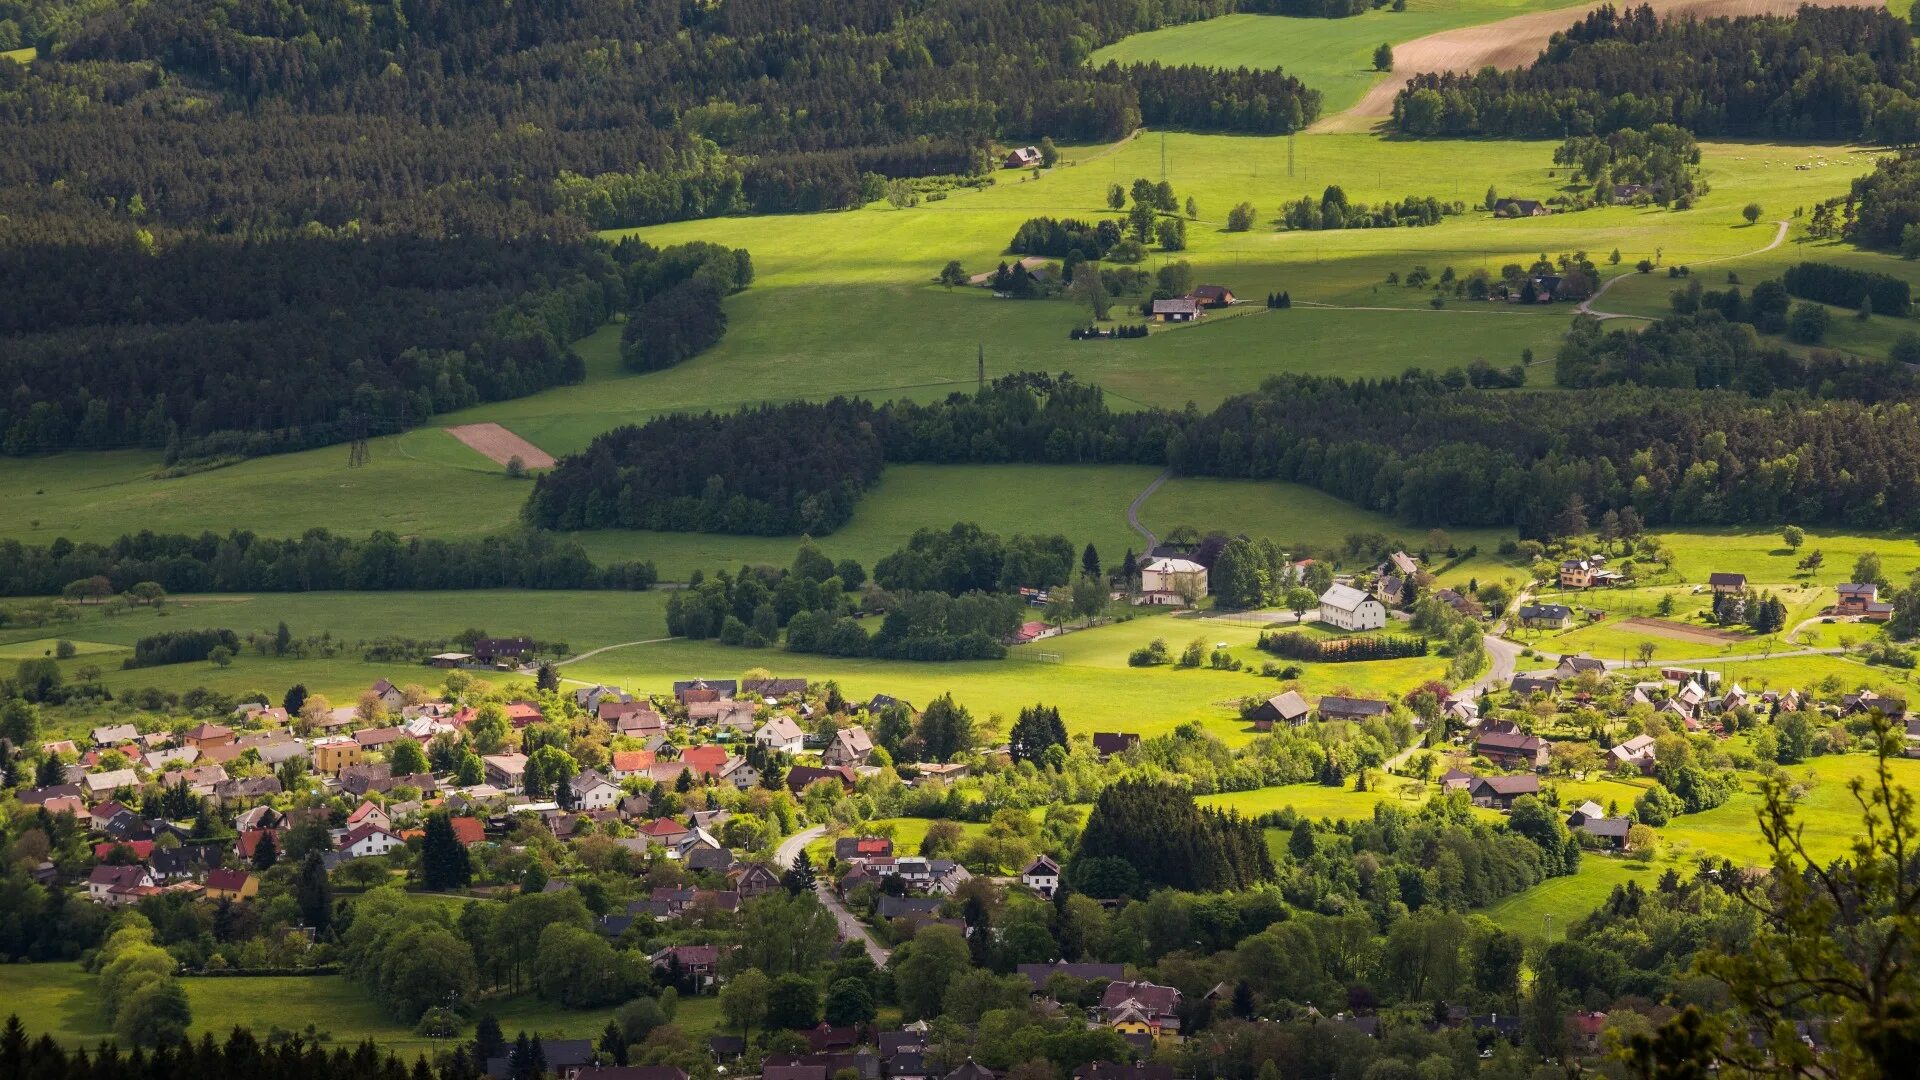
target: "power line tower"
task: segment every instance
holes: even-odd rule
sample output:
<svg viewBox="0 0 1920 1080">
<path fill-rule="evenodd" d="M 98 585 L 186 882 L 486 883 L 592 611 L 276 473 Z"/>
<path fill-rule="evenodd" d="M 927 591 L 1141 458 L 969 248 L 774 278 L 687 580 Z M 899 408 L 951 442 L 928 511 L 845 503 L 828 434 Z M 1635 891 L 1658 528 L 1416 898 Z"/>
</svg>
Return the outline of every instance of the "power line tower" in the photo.
<svg viewBox="0 0 1920 1080">
<path fill-rule="evenodd" d="M 369 464 L 370 458 L 367 431 L 367 418 L 364 412 L 355 411 L 349 421 L 350 448 L 348 468 L 357 468 Z"/>
</svg>

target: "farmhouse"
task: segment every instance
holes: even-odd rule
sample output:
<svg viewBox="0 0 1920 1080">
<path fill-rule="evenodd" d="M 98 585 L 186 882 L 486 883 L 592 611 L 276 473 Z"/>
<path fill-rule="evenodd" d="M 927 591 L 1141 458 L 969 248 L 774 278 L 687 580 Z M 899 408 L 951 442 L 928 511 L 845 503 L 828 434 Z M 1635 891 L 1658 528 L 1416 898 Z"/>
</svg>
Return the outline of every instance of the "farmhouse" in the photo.
<svg viewBox="0 0 1920 1080">
<path fill-rule="evenodd" d="M 1208 590 L 1208 570 L 1200 564 L 1183 558 L 1164 557 L 1151 560 L 1142 567 L 1140 603 L 1154 605 L 1185 605 L 1205 595 Z"/>
<path fill-rule="evenodd" d="M 1389 702 L 1368 699 L 1329 695 L 1320 698 L 1319 710 L 1322 720 L 1340 720 L 1357 721 L 1387 714 L 1391 709 Z"/>
<path fill-rule="evenodd" d="M 864 727 L 854 726 L 838 730 L 822 756 L 825 763 L 831 766 L 864 766 L 873 750 L 873 742 Z"/>
<path fill-rule="evenodd" d="M 1008 152 L 1004 160 L 1004 167 L 1010 169 L 1019 169 L 1037 166 L 1041 164 L 1043 156 L 1039 148 L 1035 146 L 1026 146 L 1013 149 Z"/>
<path fill-rule="evenodd" d="M 1221 285 L 1202 284 L 1194 287 L 1188 297 L 1204 308 L 1224 308 L 1236 303 L 1237 299 L 1231 289 Z"/>
<path fill-rule="evenodd" d="M 1154 322 L 1190 322 L 1199 319 L 1204 313 L 1196 301 L 1188 297 L 1174 298 L 1153 300 L 1151 306 L 1151 315 Z"/>
<path fill-rule="evenodd" d="M 1518 611 L 1518 618 L 1523 626 L 1536 629 L 1564 629 L 1572 623 L 1572 611 L 1568 606 L 1556 604 L 1538 604 L 1536 605 L 1522 605 Z"/>
<path fill-rule="evenodd" d="M 1517 733 L 1483 732 L 1476 743 L 1476 753 L 1503 767 L 1543 768 L 1547 765 L 1551 743 L 1536 736 Z"/>
<path fill-rule="evenodd" d="M 1253 710 L 1249 717 L 1257 731 L 1270 731 L 1277 722 L 1295 727 L 1307 720 L 1311 709 L 1304 697 L 1293 689 L 1271 697 Z"/>
<path fill-rule="evenodd" d="M 1608 752 L 1611 763 L 1631 765 L 1644 772 L 1651 769 L 1655 760 L 1654 739 L 1651 735 L 1641 734 L 1611 748 Z"/>
<path fill-rule="evenodd" d="M 1559 585 L 1564 588 L 1585 588 L 1618 584 L 1623 578 L 1623 574 L 1606 568 L 1606 559 L 1601 557 L 1588 557 L 1562 561 L 1559 568 Z"/>
<path fill-rule="evenodd" d="M 1582 654 L 1563 656 L 1554 673 L 1561 678 L 1569 678 L 1580 674 L 1589 673 L 1604 675 L 1606 670 L 1605 662 L 1593 657 Z"/>
<path fill-rule="evenodd" d="M 1628 849 L 1628 837 L 1632 822 L 1624 818 L 1589 817 L 1583 820 L 1577 827 L 1583 832 L 1596 838 L 1608 846 L 1623 851 Z"/>
<path fill-rule="evenodd" d="M 375 681 L 369 691 L 378 701 L 381 706 L 389 711 L 397 712 L 406 705 L 406 697 L 403 691 L 384 677 Z"/>
<path fill-rule="evenodd" d="M 1477 777 L 1472 772 L 1455 767 L 1448 770 L 1440 779 L 1444 792 L 1467 791 Z"/>
<path fill-rule="evenodd" d="M 1494 217 L 1505 218 L 1540 217 L 1551 215 L 1551 210 L 1539 200 L 1510 198 L 1503 198 L 1496 201 L 1493 207 Z"/>
<path fill-rule="evenodd" d="M 1894 610 L 1891 604 L 1879 600 L 1877 584 L 1871 583 L 1845 583 L 1837 586 L 1838 600 L 1835 610 L 1838 615 L 1860 617 L 1869 621 L 1880 622 L 1889 621 Z"/>
<path fill-rule="evenodd" d="M 1744 592 L 1747 587 L 1747 580 L 1745 574 L 1722 572 L 1715 572 L 1710 574 L 1708 583 L 1715 594 L 1726 594 L 1737 595 Z"/>
<path fill-rule="evenodd" d="M 1468 790 L 1474 805 L 1502 810 L 1511 810 L 1514 800 L 1523 795 L 1538 795 L 1540 788 L 1538 776 L 1531 774 L 1481 777 L 1475 780 Z"/>
<path fill-rule="evenodd" d="M 1046 856 L 1042 855 L 1036 857 L 1021 874 L 1021 884 L 1047 898 L 1052 896 L 1059 883 L 1060 869 L 1057 863 Z"/>
<path fill-rule="evenodd" d="M 1552 673 L 1535 675 L 1517 675 L 1511 681 L 1509 689 L 1518 697 L 1530 697 L 1536 693 L 1551 697 L 1559 691 L 1559 680 Z"/>
<path fill-rule="evenodd" d="M 754 734 L 754 743 L 770 750 L 797 755 L 804 747 L 804 733 L 791 717 L 777 715 L 765 723 Z"/>
<path fill-rule="evenodd" d="M 1334 584 L 1319 598 L 1319 617 L 1321 621 L 1348 631 L 1360 631 L 1385 627 L 1386 611 L 1379 601 L 1350 586 Z"/>
<path fill-rule="evenodd" d="M 482 664 L 491 665 L 507 661 L 519 661 L 534 652 L 534 642 L 528 637 L 496 638 L 483 637 L 476 640 L 472 648 L 475 660 Z"/>
<path fill-rule="evenodd" d="M 1115 754 L 1124 752 L 1133 748 L 1139 743 L 1139 736 L 1135 733 L 1116 733 L 1098 732 L 1093 734 L 1091 742 L 1094 751 L 1099 760 L 1104 761 Z"/>
</svg>

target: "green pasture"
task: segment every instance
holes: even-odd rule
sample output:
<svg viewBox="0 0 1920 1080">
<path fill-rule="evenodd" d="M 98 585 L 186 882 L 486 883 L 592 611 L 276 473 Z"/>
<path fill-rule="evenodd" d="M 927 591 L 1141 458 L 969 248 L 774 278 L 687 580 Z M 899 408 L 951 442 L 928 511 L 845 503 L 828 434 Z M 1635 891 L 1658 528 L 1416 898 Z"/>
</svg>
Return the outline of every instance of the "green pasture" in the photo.
<svg viewBox="0 0 1920 1080">
<path fill-rule="evenodd" d="M 1354 792 L 1350 786 L 1338 787 L 1316 784 L 1299 784 L 1201 796 L 1195 802 L 1211 808 L 1236 811 L 1244 817 L 1253 817 L 1292 808 L 1298 815 L 1317 821 L 1325 819 L 1342 820 L 1371 819 L 1375 804 L 1390 803 L 1415 808 L 1428 797 L 1429 789 L 1416 781 L 1375 773 L 1366 792 Z"/>
<path fill-rule="evenodd" d="M 221 1039 L 236 1026 L 247 1026 L 263 1039 L 274 1026 L 301 1032 L 310 1024 L 332 1037 L 332 1045 L 352 1046 L 364 1039 L 373 1038 L 381 1048 L 407 1058 L 444 1049 L 448 1043 L 421 1036 L 387 1016 L 361 987 L 340 975 L 241 978 L 183 978 L 193 1014 L 192 1037 L 207 1033 Z M 18 1015 L 31 1036 L 46 1033 L 69 1047 L 91 1046 L 113 1036 L 104 1020 L 95 977 L 71 963 L 12 964 L 0 970 L 0 979 L 10 990 L 8 1012 Z M 549 1038 L 598 1038 L 614 1009 L 565 1010 L 526 993 L 486 1003 L 510 1038 L 522 1030 Z M 717 998 L 683 998 L 674 1021 L 698 1039 L 719 1029 Z"/>
<path fill-rule="evenodd" d="M 1805 798 L 1796 805 L 1796 822 L 1802 826 L 1810 854 L 1821 861 L 1844 856 L 1852 840 L 1860 834 L 1860 810 L 1847 786 L 1853 778 L 1871 779 L 1875 759 L 1865 753 L 1814 758 L 1804 764 L 1782 767 L 1792 781 L 1806 785 Z M 1750 784 L 1720 807 L 1698 814 L 1681 816 L 1658 830 L 1670 856 L 1684 860 L 1700 853 L 1729 858 L 1741 865 L 1764 865 L 1770 858 L 1755 817 L 1763 801 Z M 1920 787 L 1920 760 L 1897 759 L 1891 763 L 1896 783 L 1910 790 Z"/>
<path fill-rule="evenodd" d="M 65 639 L 75 646 L 76 657 L 96 657 L 104 653 L 125 651 L 126 645 L 52 637 L 38 638 L 0 643 L 0 661 L 11 661 L 55 656 L 59 642 Z"/>
<path fill-rule="evenodd" d="M 1578 871 L 1573 875 L 1550 878 L 1540 884 L 1491 904 L 1480 912 L 1505 929 L 1529 937 L 1545 938 L 1549 933 L 1561 938 L 1570 924 L 1599 907 L 1616 886 L 1637 880 L 1643 888 L 1652 889 L 1662 870 L 1658 865 L 1588 852 L 1584 855 Z"/>
<path fill-rule="evenodd" d="M 1412 527 L 1310 487 L 1296 484 L 1192 477 L 1181 477 L 1165 484 L 1144 504 L 1140 521 L 1160 537 L 1183 524 L 1204 532 L 1215 530 L 1270 538 L 1284 548 L 1310 551 L 1319 557 L 1344 556 L 1344 537 L 1356 533 L 1378 532 L 1415 551 L 1427 546 L 1428 529 Z M 1446 530 L 1453 543 L 1463 549 L 1478 544 L 1482 558 L 1493 556 L 1501 540 L 1514 538 L 1512 530 Z M 1432 552 L 1437 564 L 1445 561 L 1444 552 Z"/>
<path fill-rule="evenodd" d="M 1231 15 L 1130 36 L 1093 54 L 1091 61 L 1095 66 L 1111 61 L 1126 64 L 1155 61 L 1165 65 L 1198 65 L 1220 68 L 1280 68 L 1323 94 L 1322 117 L 1350 108 L 1380 77 L 1371 64 L 1374 49 L 1383 42 L 1397 44 L 1444 30 L 1484 23 L 1537 10 L 1578 4 L 1577 0 L 1412 0 L 1402 12 L 1379 7 L 1353 17 L 1333 19 L 1249 14 Z"/>
</svg>

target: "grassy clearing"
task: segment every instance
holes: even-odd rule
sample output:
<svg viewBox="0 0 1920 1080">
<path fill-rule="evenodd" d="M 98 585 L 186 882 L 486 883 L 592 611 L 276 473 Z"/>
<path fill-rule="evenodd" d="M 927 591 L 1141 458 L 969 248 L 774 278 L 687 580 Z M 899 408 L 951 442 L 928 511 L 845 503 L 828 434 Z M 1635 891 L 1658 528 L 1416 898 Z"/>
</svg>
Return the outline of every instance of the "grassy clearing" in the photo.
<svg viewBox="0 0 1920 1080">
<path fill-rule="evenodd" d="M 0 661 L 31 659 L 54 656 L 60 640 L 68 640 L 75 648 L 77 656 L 97 656 L 104 653 L 125 651 L 126 646 L 117 644 L 50 637 L 8 642 L 0 645 Z"/>
<path fill-rule="evenodd" d="M 1425 547 L 1428 530 L 1410 527 L 1379 513 L 1368 511 L 1305 485 L 1190 477 L 1172 479 L 1155 492 L 1142 509 L 1141 522 L 1161 537 L 1177 526 L 1191 526 L 1203 532 L 1214 530 L 1269 537 L 1282 546 L 1326 555 L 1338 552 L 1347 534 L 1377 531 L 1413 549 Z M 1479 544 L 1483 558 L 1492 556 L 1501 539 L 1514 537 L 1512 530 L 1449 530 L 1453 542 L 1463 548 Z"/>
<path fill-rule="evenodd" d="M 21 63 L 27 63 L 33 61 L 37 56 L 37 48 L 33 46 L 28 46 L 22 48 L 0 51 L 0 58 Z"/>
<path fill-rule="evenodd" d="M 1377 8 L 1353 17 L 1335 19 L 1256 15 L 1232 15 L 1134 35 L 1094 53 L 1093 64 L 1157 61 L 1169 65 L 1193 64 L 1221 68 L 1280 68 L 1323 93 L 1323 117 L 1348 108 L 1381 77 L 1372 67 L 1372 52 L 1382 41 L 1396 44 L 1445 30 L 1484 23 L 1535 10 L 1573 5 L 1580 0 L 1411 0 L 1404 12 Z"/>
<path fill-rule="evenodd" d="M 1549 879 L 1541 884 L 1492 904 L 1480 912 L 1507 930 L 1529 937 L 1545 937 L 1549 932 L 1562 937 L 1569 924 L 1599 907 L 1615 887 L 1636 880 L 1645 888 L 1651 888 L 1661 872 L 1657 865 L 1588 853 L 1583 857 L 1577 874 Z"/>
<path fill-rule="evenodd" d="M 263 1038 L 273 1026 L 302 1031 L 310 1023 L 332 1036 L 333 1045 L 351 1046 L 366 1038 L 405 1058 L 442 1049 L 446 1043 L 421 1036 L 383 1014 L 362 989 L 341 975 L 307 977 L 189 978 L 182 980 L 193 1009 L 192 1036 L 209 1033 L 221 1039 L 236 1026 L 247 1026 Z M 17 964 L 4 968 L 12 999 L 8 1007 L 34 1035 L 44 1032 L 67 1046 L 90 1046 L 112 1036 L 103 1019 L 94 976 L 86 974 L 77 964 Z M 550 1038 L 597 1038 L 614 1009 L 569 1011 L 524 994 L 488 1003 L 510 1038 L 521 1029 Z M 719 1028 L 717 998 L 695 998 L 682 1001 L 675 1021 L 698 1039 Z"/>
<path fill-rule="evenodd" d="M 1118 566 L 1126 550 L 1143 551 L 1143 540 L 1125 523 L 1126 506 L 1161 470 L 1131 466 L 1041 466 L 1025 465 L 943 466 L 891 465 L 857 508 L 850 524 L 817 542 L 835 559 L 853 557 L 869 570 L 883 556 L 904 545 L 918 528 L 944 529 L 956 520 L 972 520 L 999 534 L 1061 532 L 1079 549 L 1091 541 L 1105 562 Z M 694 569 L 715 570 L 747 563 L 791 564 L 799 539 L 722 536 L 709 534 L 609 530 L 580 534 L 594 560 L 652 559 L 666 580 L 685 580 Z"/>
</svg>

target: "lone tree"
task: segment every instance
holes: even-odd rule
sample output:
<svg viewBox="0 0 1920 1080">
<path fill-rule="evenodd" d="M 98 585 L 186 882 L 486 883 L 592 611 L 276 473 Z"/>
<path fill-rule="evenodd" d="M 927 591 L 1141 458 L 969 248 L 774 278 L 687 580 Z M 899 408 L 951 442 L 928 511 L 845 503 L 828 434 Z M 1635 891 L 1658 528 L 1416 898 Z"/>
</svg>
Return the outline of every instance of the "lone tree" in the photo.
<svg viewBox="0 0 1920 1080">
<path fill-rule="evenodd" d="M 524 459 L 519 455 L 511 455 L 505 465 L 505 470 L 508 476 L 517 479 L 525 476 L 526 470 Z"/>
<path fill-rule="evenodd" d="M 967 284 L 968 276 L 961 263 L 957 260 L 949 260 L 939 273 L 938 281 L 949 289 Z"/>
<path fill-rule="evenodd" d="M 1755 224 L 1764 211 L 1760 203 L 1750 202 L 1744 206 L 1741 212 L 1743 217 L 1749 225 Z"/>
<path fill-rule="evenodd" d="M 1381 43 L 1375 50 L 1373 56 L 1373 66 L 1378 71 L 1386 72 L 1393 70 L 1394 60 L 1391 45 L 1387 43 Z"/>
<path fill-rule="evenodd" d="M 1798 550 L 1803 544 L 1805 540 L 1805 533 L 1799 526 L 1789 525 L 1782 530 L 1782 538 L 1790 552 Z"/>
<path fill-rule="evenodd" d="M 815 885 L 816 877 L 811 857 L 803 847 L 793 865 L 783 876 L 782 883 L 790 894 L 795 895 L 812 891 Z"/>
<path fill-rule="evenodd" d="M 450 819 L 446 813 L 438 812 L 429 816 L 426 823 L 420 859 L 423 886 L 431 890 L 461 889 L 466 887 L 471 883 L 472 869 L 468 853 L 452 829 Z"/>
</svg>

